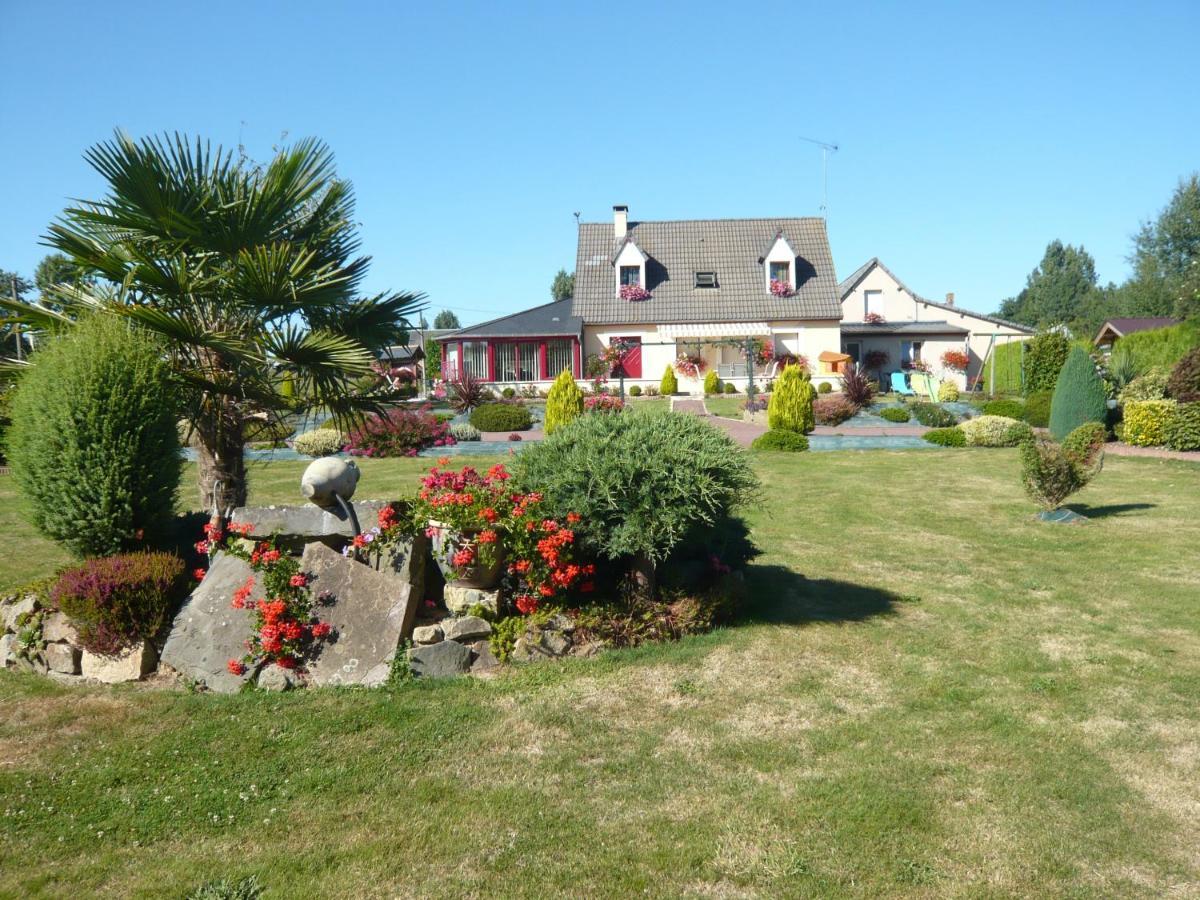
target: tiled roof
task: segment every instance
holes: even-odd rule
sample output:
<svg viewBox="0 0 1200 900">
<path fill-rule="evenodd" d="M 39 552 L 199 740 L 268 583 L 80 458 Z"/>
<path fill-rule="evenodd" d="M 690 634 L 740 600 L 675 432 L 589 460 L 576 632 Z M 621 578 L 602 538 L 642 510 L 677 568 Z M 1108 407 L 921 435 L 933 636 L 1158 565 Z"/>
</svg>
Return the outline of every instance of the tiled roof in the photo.
<svg viewBox="0 0 1200 900">
<path fill-rule="evenodd" d="M 872 257 L 838 285 L 839 300 L 844 300 L 858 285 L 874 267 L 879 267 L 891 277 L 900 287 L 917 301 L 932 306 L 1019 330 L 1026 333 L 1034 333 L 1034 328 L 997 317 L 968 310 L 954 305 L 932 300 L 918 294 L 910 288 L 884 264 L 876 257 Z"/>
<path fill-rule="evenodd" d="M 571 313 L 571 299 L 545 304 L 466 328 L 442 334 L 436 339 L 440 342 L 468 339 L 479 337 L 513 337 L 558 335 L 577 336 L 582 333 L 582 321 Z"/>
<path fill-rule="evenodd" d="M 615 239 L 612 223 L 580 223 L 573 314 L 592 324 L 662 324 L 692 322 L 771 321 L 786 319 L 841 319 L 841 311 L 834 270 L 823 218 L 780 218 L 629 222 L 629 235 L 649 258 L 645 271 L 650 300 L 628 302 L 616 296 L 612 258 L 620 242 Z M 762 258 L 764 246 L 769 247 L 780 232 L 797 254 L 798 289 L 788 298 L 775 297 L 767 290 Z M 716 271 L 718 288 L 694 288 L 694 272 Z"/>
<path fill-rule="evenodd" d="M 1171 317 L 1119 317 L 1106 320 L 1104 327 L 1113 329 L 1121 336 L 1136 332 L 1150 330 L 1167 327 L 1179 324 L 1179 319 Z"/>
<path fill-rule="evenodd" d="M 842 322 L 840 327 L 843 334 L 864 335 L 885 335 L 902 334 L 906 335 L 923 334 L 944 334 L 963 335 L 971 333 L 968 329 L 944 322 L 928 321 L 913 321 L 873 323 Z"/>
</svg>

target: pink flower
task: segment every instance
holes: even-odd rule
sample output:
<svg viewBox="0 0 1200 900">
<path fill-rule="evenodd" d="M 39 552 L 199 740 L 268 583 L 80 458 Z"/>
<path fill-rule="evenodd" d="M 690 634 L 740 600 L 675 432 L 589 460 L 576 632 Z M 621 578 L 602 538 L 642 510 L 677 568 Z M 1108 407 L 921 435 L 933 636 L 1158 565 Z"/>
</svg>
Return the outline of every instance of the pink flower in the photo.
<svg viewBox="0 0 1200 900">
<path fill-rule="evenodd" d="M 292 576 L 289 583 L 293 587 L 305 587 L 307 584 L 307 577 L 303 574 L 297 574 Z"/>
</svg>

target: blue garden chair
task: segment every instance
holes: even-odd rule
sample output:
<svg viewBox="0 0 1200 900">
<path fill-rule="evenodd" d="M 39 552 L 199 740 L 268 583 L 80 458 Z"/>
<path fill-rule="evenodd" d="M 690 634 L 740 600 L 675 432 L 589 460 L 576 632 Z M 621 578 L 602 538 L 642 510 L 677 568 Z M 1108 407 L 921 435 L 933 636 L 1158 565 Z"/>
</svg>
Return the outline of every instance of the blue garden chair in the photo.
<svg viewBox="0 0 1200 900">
<path fill-rule="evenodd" d="M 909 387 L 904 373 L 899 371 L 891 373 L 891 387 L 893 392 L 904 395 L 915 395 L 915 391 Z"/>
</svg>

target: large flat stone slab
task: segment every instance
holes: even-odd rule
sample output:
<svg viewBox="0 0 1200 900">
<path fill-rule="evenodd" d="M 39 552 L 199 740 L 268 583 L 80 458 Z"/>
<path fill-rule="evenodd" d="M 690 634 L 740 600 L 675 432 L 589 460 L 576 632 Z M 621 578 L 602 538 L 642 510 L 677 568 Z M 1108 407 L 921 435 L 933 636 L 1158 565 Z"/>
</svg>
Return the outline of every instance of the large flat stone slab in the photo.
<svg viewBox="0 0 1200 900">
<path fill-rule="evenodd" d="M 411 624 L 420 599 L 409 582 L 387 570 L 377 570 L 371 566 L 344 557 L 324 544 L 315 542 L 306 546 L 300 567 L 310 576 L 310 585 L 316 595 L 331 595 L 331 601 L 316 607 L 318 617 L 332 626 L 334 640 L 320 643 L 307 667 L 310 683 L 317 685 L 349 685 L 378 686 L 386 682 L 407 622 Z"/>
<path fill-rule="evenodd" d="M 202 582 L 184 604 L 174 621 L 162 655 L 162 661 L 183 675 L 217 692 L 236 693 L 252 675 L 235 676 L 228 671 L 227 664 L 230 659 L 241 659 L 246 653 L 244 642 L 251 636 L 252 624 L 251 612 L 231 608 L 232 595 L 251 577 L 256 578 L 252 600 L 261 598 L 263 591 L 261 582 L 246 562 L 232 555 L 220 553 L 213 559 Z"/>
<path fill-rule="evenodd" d="M 444 641 L 440 643 L 412 648 L 409 654 L 410 667 L 414 675 L 422 677 L 451 677 L 464 674 L 470 670 L 473 653 L 469 647 L 453 641 Z"/>
<path fill-rule="evenodd" d="M 343 510 L 326 510 L 311 504 L 293 506 L 243 507 L 235 510 L 231 521 L 235 524 L 249 524 L 251 528 L 248 538 L 260 541 L 275 537 L 277 548 L 299 555 L 309 542 L 321 542 L 333 549 L 340 550 L 355 534 L 353 526 Z M 379 510 L 388 505 L 388 501 L 356 501 L 353 506 L 361 528 L 367 530 L 376 525 Z"/>
<path fill-rule="evenodd" d="M 96 655 L 85 650 L 82 655 L 81 670 L 83 677 L 108 684 L 114 684 L 140 680 L 154 671 L 157 657 L 153 647 L 147 642 L 141 642 L 113 657 Z"/>
</svg>

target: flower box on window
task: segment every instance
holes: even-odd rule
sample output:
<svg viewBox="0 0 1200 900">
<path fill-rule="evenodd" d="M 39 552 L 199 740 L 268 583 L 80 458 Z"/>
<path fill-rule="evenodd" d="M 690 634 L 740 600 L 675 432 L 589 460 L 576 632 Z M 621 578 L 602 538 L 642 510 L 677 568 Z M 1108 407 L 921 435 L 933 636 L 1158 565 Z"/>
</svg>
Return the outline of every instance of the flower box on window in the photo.
<svg viewBox="0 0 1200 900">
<path fill-rule="evenodd" d="M 770 292 L 777 297 L 788 297 L 792 295 L 793 291 L 791 286 L 788 282 L 777 279 L 771 279 L 770 284 Z"/>
<path fill-rule="evenodd" d="M 675 370 L 681 375 L 692 378 L 698 378 L 707 368 L 707 362 L 701 356 L 695 356 L 681 355 L 676 360 L 674 364 Z"/>
<path fill-rule="evenodd" d="M 650 292 L 638 284 L 623 284 L 619 290 L 619 295 L 621 299 L 628 301 L 643 301 L 649 299 L 651 296 Z"/>
<path fill-rule="evenodd" d="M 966 372 L 969 365 L 969 356 L 964 350 L 948 350 L 942 354 L 941 359 L 942 366 L 948 370 L 959 372 Z"/>
<path fill-rule="evenodd" d="M 864 317 L 864 322 L 868 324 L 884 324 L 886 321 L 885 317 L 881 314 L 876 312 L 869 312 Z"/>
</svg>

